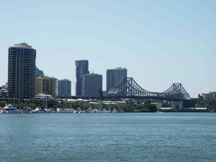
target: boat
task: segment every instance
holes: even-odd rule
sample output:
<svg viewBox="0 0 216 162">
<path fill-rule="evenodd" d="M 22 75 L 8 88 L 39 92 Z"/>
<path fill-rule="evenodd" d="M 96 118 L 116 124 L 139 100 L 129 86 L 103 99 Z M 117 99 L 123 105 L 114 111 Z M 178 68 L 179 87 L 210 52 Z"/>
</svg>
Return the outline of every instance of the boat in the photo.
<svg viewBox="0 0 216 162">
<path fill-rule="evenodd" d="M 99 113 L 99 110 L 98 109 L 94 109 L 94 113 Z"/>
<path fill-rule="evenodd" d="M 117 113 L 116 109 L 114 108 L 112 112 L 113 113 Z"/>
<path fill-rule="evenodd" d="M 104 109 L 100 112 L 103 113 L 107 113 L 106 109 Z"/>
<path fill-rule="evenodd" d="M 71 110 L 73 111 L 71 112 L 76 113 L 76 110 L 74 109 Z"/>
<path fill-rule="evenodd" d="M 95 111 L 90 107 L 84 112 L 89 113 L 93 113 Z"/>
<path fill-rule="evenodd" d="M 81 108 L 78 108 L 76 112 L 77 113 L 83 113 L 81 110 Z"/>
<path fill-rule="evenodd" d="M 8 105 L 6 105 L 3 109 L 3 113 L 14 114 L 20 113 L 20 110 L 19 110 L 14 106 L 10 104 Z"/>
<path fill-rule="evenodd" d="M 36 110 L 32 110 L 32 113 L 43 113 L 43 111 L 39 108 L 34 109 Z"/>
<path fill-rule="evenodd" d="M 0 113 L 3 113 L 2 107 L 0 107 Z"/>
<path fill-rule="evenodd" d="M 55 110 L 59 113 L 65 113 L 65 110 L 62 108 L 58 108 Z"/>
</svg>

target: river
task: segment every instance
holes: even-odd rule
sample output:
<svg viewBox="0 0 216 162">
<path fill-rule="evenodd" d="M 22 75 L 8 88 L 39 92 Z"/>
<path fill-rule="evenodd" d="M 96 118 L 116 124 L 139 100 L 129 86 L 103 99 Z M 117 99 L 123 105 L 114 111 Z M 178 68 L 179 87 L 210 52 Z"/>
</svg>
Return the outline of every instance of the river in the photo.
<svg viewBox="0 0 216 162">
<path fill-rule="evenodd" d="M 110 161 L 216 161 L 216 113 L 114 113 L 79 114 L 61 113 L 53 113 L 48 114 L 0 114 L 0 161 L 13 161 L 17 162 L 30 161 Z"/>
</svg>

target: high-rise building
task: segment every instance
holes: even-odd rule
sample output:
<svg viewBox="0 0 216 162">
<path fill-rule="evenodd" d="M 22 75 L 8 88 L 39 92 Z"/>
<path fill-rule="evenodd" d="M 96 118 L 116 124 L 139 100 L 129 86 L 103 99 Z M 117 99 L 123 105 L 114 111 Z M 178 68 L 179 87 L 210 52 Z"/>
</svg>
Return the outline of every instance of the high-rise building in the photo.
<svg viewBox="0 0 216 162">
<path fill-rule="evenodd" d="M 39 77 L 40 75 L 44 75 L 43 71 L 36 67 L 35 70 L 35 78 Z"/>
<path fill-rule="evenodd" d="M 19 44 L 14 44 L 14 46 L 8 48 L 8 55 L 8 93 L 9 97 L 14 98 L 23 99 L 27 98 L 29 99 L 34 98 L 35 92 L 35 70 L 36 54 L 36 50 L 34 49 L 26 43 L 21 43 Z"/>
<path fill-rule="evenodd" d="M 56 98 L 58 95 L 58 80 L 56 78 L 43 75 L 40 76 L 36 78 L 35 94 L 36 95 L 40 93 L 43 93 L 47 95 L 52 95 L 52 97 Z"/>
<path fill-rule="evenodd" d="M 115 69 L 107 69 L 107 79 L 106 77 L 107 81 L 107 94 L 108 92 L 108 91 L 116 85 L 125 77 L 127 77 L 127 70 L 128 69 L 119 67 Z"/>
<path fill-rule="evenodd" d="M 70 97 L 71 95 L 71 81 L 67 79 L 61 79 L 63 80 L 59 80 L 58 83 L 58 96 L 61 97 Z"/>
<path fill-rule="evenodd" d="M 78 96 L 82 96 L 83 94 L 83 76 L 84 74 L 88 74 L 89 73 L 88 68 L 88 60 L 77 60 L 79 61 L 75 61 L 76 67 L 76 95 Z"/>
<path fill-rule="evenodd" d="M 102 90 L 102 75 L 91 73 L 93 74 L 85 74 L 83 78 L 83 95 L 86 96 L 99 96 L 99 90 Z"/>
</svg>

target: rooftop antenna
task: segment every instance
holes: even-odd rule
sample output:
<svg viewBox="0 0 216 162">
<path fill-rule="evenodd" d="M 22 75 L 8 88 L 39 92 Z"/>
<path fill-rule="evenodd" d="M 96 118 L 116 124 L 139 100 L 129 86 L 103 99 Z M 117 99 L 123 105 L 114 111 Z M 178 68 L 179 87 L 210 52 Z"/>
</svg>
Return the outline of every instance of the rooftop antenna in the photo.
<svg viewBox="0 0 216 162">
<path fill-rule="evenodd" d="M 92 74 L 94 74 L 94 70 L 92 68 Z"/>
</svg>

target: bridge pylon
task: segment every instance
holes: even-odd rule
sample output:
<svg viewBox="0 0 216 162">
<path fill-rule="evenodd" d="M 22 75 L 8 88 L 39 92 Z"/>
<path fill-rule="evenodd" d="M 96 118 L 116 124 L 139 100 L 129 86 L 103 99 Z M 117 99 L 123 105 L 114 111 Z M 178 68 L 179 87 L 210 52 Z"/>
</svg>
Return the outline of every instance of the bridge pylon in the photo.
<svg viewBox="0 0 216 162">
<path fill-rule="evenodd" d="M 176 107 L 177 104 L 178 106 L 178 110 L 181 110 L 183 107 L 183 101 L 172 101 L 172 109 L 175 109 Z"/>
</svg>

